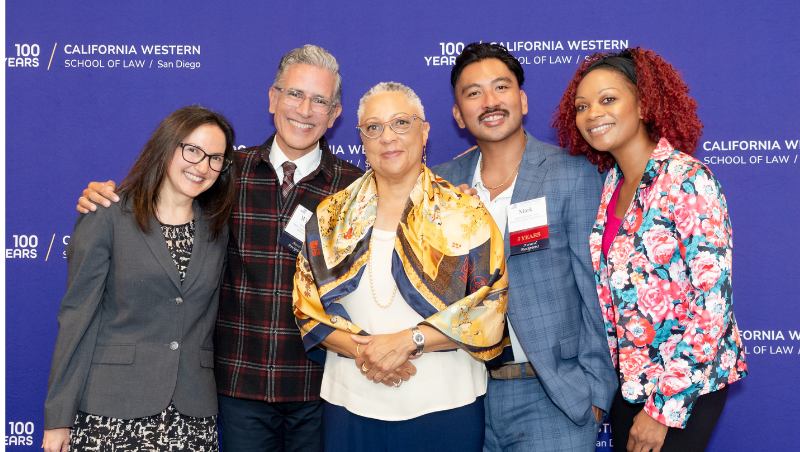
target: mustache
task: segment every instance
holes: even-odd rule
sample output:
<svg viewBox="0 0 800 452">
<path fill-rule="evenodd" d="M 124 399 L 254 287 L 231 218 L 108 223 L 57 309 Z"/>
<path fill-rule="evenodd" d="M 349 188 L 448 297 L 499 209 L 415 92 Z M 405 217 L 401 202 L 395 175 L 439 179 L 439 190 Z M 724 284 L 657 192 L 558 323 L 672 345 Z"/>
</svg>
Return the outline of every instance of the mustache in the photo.
<svg viewBox="0 0 800 452">
<path fill-rule="evenodd" d="M 492 109 L 488 109 L 483 113 L 479 116 L 479 120 L 481 120 L 486 119 L 484 118 L 493 114 L 500 113 L 504 114 L 505 116 L 509 116 L 510 114 L 508 110 L 500 108 L 490 108 Z"/>
</svg>

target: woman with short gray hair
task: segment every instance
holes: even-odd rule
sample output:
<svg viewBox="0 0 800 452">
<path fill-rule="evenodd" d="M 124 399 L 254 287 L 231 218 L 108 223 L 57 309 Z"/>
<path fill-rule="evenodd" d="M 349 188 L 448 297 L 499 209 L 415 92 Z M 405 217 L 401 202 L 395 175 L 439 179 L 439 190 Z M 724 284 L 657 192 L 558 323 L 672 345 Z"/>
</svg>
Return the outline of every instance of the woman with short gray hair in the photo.
<svg viewBox="0 0 800 452">
<path fill-rule="evenodd" d="M 424 166 L 424 151 L 430 129 L 420 99 L 410 88 L 395 82 L 381 82 L 363 96 L 358 107 L 359 130 L 371 169 L 347 188 L 323 200 L 307 224 L 305 246 L 298 257 L 294 294 L 295 314 L 307 352 L 326 358 L 322 386 L 326 451 L 418 450 L 477 451 L 482 450 L 484 423 L 483 397 L 488 383 L 484 361 L 498 355 L 502 349 L 507 290 L 503 238 L 485 207 L 475 198 L 464 195 Z"/>
</svg>

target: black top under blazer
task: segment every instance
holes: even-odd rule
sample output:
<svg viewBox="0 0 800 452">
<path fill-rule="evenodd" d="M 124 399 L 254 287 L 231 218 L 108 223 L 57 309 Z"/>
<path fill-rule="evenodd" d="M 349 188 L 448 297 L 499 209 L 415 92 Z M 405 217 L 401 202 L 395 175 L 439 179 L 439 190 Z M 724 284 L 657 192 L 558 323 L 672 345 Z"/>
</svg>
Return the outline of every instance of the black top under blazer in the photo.
<svg viewBox="0 0 800 452">
<path fill-rule="evenodd" d="M 182 284 L 156 218 L 151 219 L 149 234 L 140 230 L 127 204 L 119 203 L 82 216 L 77 221 L 68 250 L 68 287 L 58 314 L 59 331 L 54 352 L 45 405 L 45 429 L 72 427 L 77 411 L 117 418 L 130 419 L 153 415 L 162 411 L 172 402 L 181 414 L 200 417 L 217 414 L 217 401 L 213 367 L 213 333 L 217 310 L 220 280 L 225 258 L 228 235 L 227 230 L 211 242 L 208 224 L 196 202 L 194 206 L 195 234 L 191 258 L 185 279 Z"/>
</svg>

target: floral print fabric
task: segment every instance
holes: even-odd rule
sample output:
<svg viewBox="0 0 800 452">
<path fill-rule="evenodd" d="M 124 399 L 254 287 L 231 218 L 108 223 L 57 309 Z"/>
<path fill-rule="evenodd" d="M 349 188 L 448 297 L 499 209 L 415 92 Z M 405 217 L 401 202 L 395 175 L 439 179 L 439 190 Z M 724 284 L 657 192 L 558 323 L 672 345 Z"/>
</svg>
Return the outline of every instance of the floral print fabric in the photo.
<svg viewBox="0 0 800 452">
<path fill-rule="evenodd" d="M 617 166 L 607 175 L 596 220 L 590 238 L 592 261 L 612 358 L 618 369 L 623 398 L 633 403 L 645 403 L 644 412 L 669 427 L 684 428 L 697 396 L 717 390 L 747 375 L 744 351 L 733 312 L 731 278 L 732 251 L 731 226 L 725 199 L 718 182 L 707 167 L 692 157 L 673 148 L 666 139 L 662 139 L 652 154 L 633 200 L 605 258 L 601 251 L 607 209 L 617 183 L 622 175 Z"/>
</svg>

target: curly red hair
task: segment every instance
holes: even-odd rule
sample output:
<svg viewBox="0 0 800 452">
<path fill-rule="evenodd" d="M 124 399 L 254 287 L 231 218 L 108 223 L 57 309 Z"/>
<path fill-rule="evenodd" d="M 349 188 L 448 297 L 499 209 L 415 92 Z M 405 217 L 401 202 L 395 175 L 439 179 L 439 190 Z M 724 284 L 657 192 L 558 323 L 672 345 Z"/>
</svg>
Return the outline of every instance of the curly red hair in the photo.
<svg viewBox="0 0 800 452">
<path fill-rule="evenodd" d="M 643 120 L 652 140 L 657 142 L 660 138 L 667 138 L 673 147 L 689 154 L 693 153 L 702 132 L 703 125 L 697 115 L 697 103 L 690 95 L 688 87 L 674 67 L 653 51 L 636 47 L 615 54 L 598 53 L 591 56 L 578 68 L 563 95 L 554 116 L 552 125 L 557 131 L 560 146 L 567 148 L 572 155 L 585 155 L 589 161 L 597 166 L 599 171 L 605 171 L 614 166 L 615 161 L 610 154 L 593 149 L 583 138 L 576 126 L 576 113 L 574 102 L 578 85 L 586 74 L 597 68 L 615 69 L 636 85 L 641 104 Z M 632 60 L 635 68 L 634 80 L 615 66 L 603 65 L 601 61 L 611 57 L 622 57 Z"/>
</svg>

